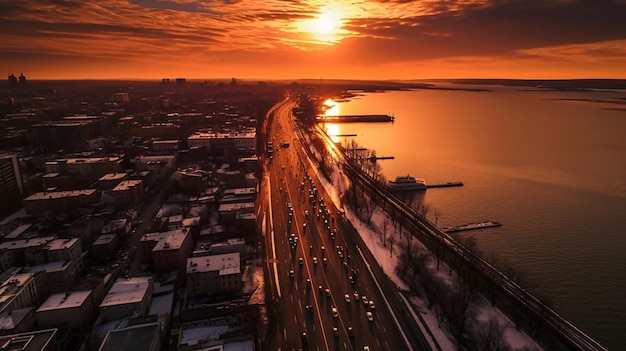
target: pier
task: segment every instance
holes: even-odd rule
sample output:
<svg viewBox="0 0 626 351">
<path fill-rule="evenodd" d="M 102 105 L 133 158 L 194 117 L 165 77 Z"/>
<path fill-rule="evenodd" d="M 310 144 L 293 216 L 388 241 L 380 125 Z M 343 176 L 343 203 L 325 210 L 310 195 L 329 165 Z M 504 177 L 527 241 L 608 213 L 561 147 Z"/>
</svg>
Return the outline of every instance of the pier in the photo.
<svg viewBox="0 0 626 351">
<path fill-rule="evenodd" d="M 317 116 L 317 122 L 322 123 L 340 123 L 363 122 L 393 122 L 395 119 L 395 117 L 387 115 L 340 115 L 336 116 Z"/>
<path fill-rule="evenodd" d="M 393 156 L 374 156 L 376 155 L 372 156 L 368 159 L 372 162 L 377 162 L 379 160 L 392 160 L 396 158 Z"/>
<path fill-rule="evenodd" d="M 427 184 L 426 187 L 429 188 L 438 188 L 453 187 L 457 187 L 465 185 L 462 182 L 458 181 L 456 182 L 449 182 L 437 184 Z"/>
<path fill-rule="evenodd" d="M 498 227 L 502 225 L 501 223 L 494 221 L 486 221 L 482 222 L 478 222 L 466 224 L 458 226 L 444 227 L 441 228 L 442 231 L 447 233 L 454 232 L 465 231 L 478 229 L 494 227 Z"/>
</svg>

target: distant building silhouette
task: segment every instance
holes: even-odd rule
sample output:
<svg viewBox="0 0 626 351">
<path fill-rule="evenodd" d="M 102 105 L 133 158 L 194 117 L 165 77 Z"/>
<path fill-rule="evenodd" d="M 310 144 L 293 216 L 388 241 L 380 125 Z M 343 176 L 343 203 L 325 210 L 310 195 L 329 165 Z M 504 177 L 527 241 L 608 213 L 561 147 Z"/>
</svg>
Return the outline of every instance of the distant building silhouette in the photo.
<svg viewBox="0 0 626 351">
<path fill-rule="evenodd" d="M 186 83 L 186 79 L 184 78 L 176 78 L 176 84 L 181 85 L 185 84 Z"/>
<path fill-rule="evenodd" d="M 170 81 L 170 79 L 168 78 L 163 78 L 162 81 L 162 83 L 169 83 Z"/>
<path fill-rule="evenodd" d="M 19 85 L 22 89 L 23 88 L 27 87 L 26 77 L 22 74 L 24 73 L 20 73 L 19 80 Z"/>
<path fill-rule="evenodd" d="M 8 77 L 9 89 L 17 89 L 19 86 L 18 79 L 12 72 Z"/>
<path fill-rule="evenodd" d="M 0 201 L 0 215 L 4 216 L 20 208 L 22 204 L 21 201 L 24 195 L 22 179 L 16 154 L 4 154 L 4 153 L 0 155 L 0 197 L 3 201 Z"/>
<path fill-rule="evenodd" d="M 230 84 L 233 85 L 237 85 L 237 79 L 233 77 L 231 80 Z"/>
</svg>

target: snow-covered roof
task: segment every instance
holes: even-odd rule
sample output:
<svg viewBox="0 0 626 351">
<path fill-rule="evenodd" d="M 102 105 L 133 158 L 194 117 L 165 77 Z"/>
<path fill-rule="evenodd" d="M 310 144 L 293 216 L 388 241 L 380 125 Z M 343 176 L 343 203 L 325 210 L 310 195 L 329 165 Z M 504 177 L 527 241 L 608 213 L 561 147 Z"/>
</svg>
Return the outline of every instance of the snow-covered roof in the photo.
<svg viewBox="0 0 626 351">
<path fill-rule="evenodd" d="M 150 277 L 132 277 L 134 278 L 119 279 L 115 282 L 100 305 L 100 307 L 112 306 L 116 305 L 134 303 L 142 301 L 147 292 L 151 287 L 152 282 Z"/>
<path fill-rule="evenodd" d="M 192 257 L 187 259 L 187 273 L 189 273 L 219 271 L 219 275 L 227 275 L 241 273 L 240 260 L 240 253 L 236 252 L 223 254 L 197 257 Z"/>
<path fill-rule="evenodd" d="M 92 290 L 85 290 L 83 291 L 71 291 L 51 294 L 42 305 L 38 308 L 36 312 L 50 311 L 52 310 L 65 309 L 79 307 L 90 297 Z"/>
</svg>

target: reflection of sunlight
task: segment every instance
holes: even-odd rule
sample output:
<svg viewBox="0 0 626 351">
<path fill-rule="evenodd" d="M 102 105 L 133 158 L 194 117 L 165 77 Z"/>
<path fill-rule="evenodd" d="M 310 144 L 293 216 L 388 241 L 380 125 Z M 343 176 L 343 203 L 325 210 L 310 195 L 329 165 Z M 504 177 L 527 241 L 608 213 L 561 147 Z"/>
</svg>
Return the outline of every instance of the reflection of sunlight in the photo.
<svg viewBox="0 0 626 351">
<path fill-rule="evenodd" d="M 325 110 L 325 116 L 335 116 L 339 115 L 339 104 L 330 99 L 329 99 L 324 102 Z"/>
<path fill-rule="evenodd" d="M 340 131 L 340 126 L 337 124 L 329 123 L 325 124 L 325 125 L 327 133 L 330 137 L 333 142 L 335 143 L 339 142 L 339 138 L 337 135 L 341 134 Z"/>
</svg>

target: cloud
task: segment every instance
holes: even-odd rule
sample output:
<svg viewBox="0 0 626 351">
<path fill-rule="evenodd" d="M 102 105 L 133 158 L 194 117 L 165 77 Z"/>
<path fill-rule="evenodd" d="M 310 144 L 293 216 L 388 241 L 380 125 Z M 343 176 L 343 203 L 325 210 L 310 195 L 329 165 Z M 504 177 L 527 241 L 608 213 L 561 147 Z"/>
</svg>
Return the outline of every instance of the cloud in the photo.
<svg viewBox="0 0 626 351">
<path fill-rule="evenodd" d="M 19 54 L 33 59 L 50 55 L 58 58 L 71 57 L 72 63 L 86 56 L 100 63 L 102 59 L 120 59 L 168 66 L 184 58 L 185 65 L 199 67 L 203 64 L 223 62 L 242 65 L 251 70 L 256 65 L 266 72 L 272 65 L 297 72 L 296 64 L 308 65 L 317 62 L 328 67 L 348 67 L 365 71 L 372 67 L 397 67 L 403 63 L 414 65 L 421 60 L 434 61 L 490 57 L 500 60 L 544 60 L 554 62 L 560 60 L 585 60 L 605 58 L 619 62 L 626 38 L 626 2 L 605 0 L 417 0 L 335 1 L 330 8 L 340 14 L 344 24 L 338 36 L 341 40 L 335 45 L 314 41 L 311 33 L 303 32 L 297 23 L 315 17 L 330 6 L 326 0 L 237 0 L 87 0 L 83 1 L 61 0 L 0 0 L 0 52 Z M 10 59 L 0 56 L 0 68 Z"/>
</svg>

